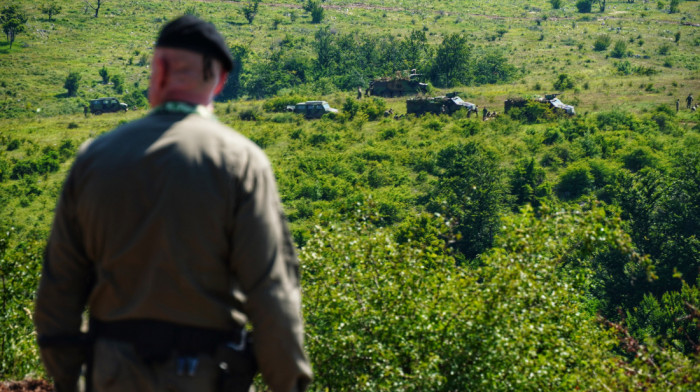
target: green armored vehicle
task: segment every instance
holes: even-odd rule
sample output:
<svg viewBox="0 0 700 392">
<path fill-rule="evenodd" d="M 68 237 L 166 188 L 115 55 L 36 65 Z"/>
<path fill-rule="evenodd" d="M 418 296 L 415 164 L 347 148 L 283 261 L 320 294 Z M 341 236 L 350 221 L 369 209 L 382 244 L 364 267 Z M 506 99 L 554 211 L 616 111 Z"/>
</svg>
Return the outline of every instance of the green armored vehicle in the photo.
<svg viewBox="0 0 700 392">
<path fill-rule="evenodd" d="M 386 77 L 371 81 L 367 92 L 373 96 L 394 97 L 411 94 L 426 93 L 428 86 L 426 83 L 421 83 L 419 80 L 422 75 L 414 73 L 404 77 L 399 71 L 394 78 Z"/>
<path fill-rule="evenodd" d="M 426 113 L 441 114 L 446 114 L 450 115 L 460 110 L 466 110 L 468 115 L 479 110 L 476 104 L 464 101 L 459 97 L 455 95 L 453 96 L 445 96 L 421 98 L 419 97 L 408 99 L 406 102 L 407 114 L 421 115 Z"/>
<path fill-rule="evenodd" d="M 89 109 L 92 114 L 99 115 L 103 113 L 112 112 L 124 111 L 125 113 L 128 109 L 128 105 L 124 103 L 120 103 L 116 98 L 111 97 L 102 98 L 94 99 L 89 101 Z"/>
</svg>

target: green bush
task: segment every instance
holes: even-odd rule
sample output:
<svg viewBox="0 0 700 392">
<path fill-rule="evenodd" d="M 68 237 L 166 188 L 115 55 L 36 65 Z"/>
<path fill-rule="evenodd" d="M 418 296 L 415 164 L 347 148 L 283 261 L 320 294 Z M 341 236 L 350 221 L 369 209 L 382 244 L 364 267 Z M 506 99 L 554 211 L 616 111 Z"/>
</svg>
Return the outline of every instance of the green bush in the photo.
<svg viewBox="0 0 700 392">
<path fill-rule="evenodd" d="M 288 105 L 295 105 L 296 103 L 308 101 L 306 97 L 299 95 L 286 95 L 284 96 L 279 96 L 268 99 L 263 103 L 263 109 L 268 112 L 285 112 Z"/>
<path fill-rule="evenodd" d="M 646 167 L 654 167 L 657 159 L 651 150 L 647 147 L 638 147 L 624 154 L 623 154 L 621 158 L 625 168 L 633 172 L 636 172 Z"/>
<path fill-rule="evenodd" d="M 544 384 L 548 391 L 601 390 L 607 385 L 614 385 L 616 390 L 634 390 L 636 380 L 627 375 L 645 365 L 611 354 L 618 344 L 582 305 L 585 301 L 579 276 L 566 274 L 564 266 L 571 260 L 586 264 L 597 249 L 612 247 L 633 260 L 639 258 L 620 226 L 621 222 L 598 207 L 576 211 L 541 209 L 539 218 L 529 209 L 503 220 L 504 231 L 496 239 L 497 248 L 482 257 L 482 267 L 472 269 L 457 266 L 446 245 L 450 239 L 448 226 L 435 216 L 420 215 L 408 220 L 394 232 L 387 228 L 377 229 L 372 224 L 377 218 L 373 207 L 360 205 L 356 216 L 328 217 L 328 224 L 319 226 L 300 252 L 308 350 L 313 364 L 317 364 L 312 390 L 394 391 L 415 390 L 446 391 L 495 391 L 540 390 Z M 692 376 L 697 367 L 677 360 L 664 362 L 676 366 L 672 369 L 656 368 L 649 383 L 663 386 L 663 377 L 679 372 L 678 378 Z"/>
<path fill-rule="evenodd" d="M 64 88 L 67 90 L 67 94 L 69 97 L 76 96 L 79 88 L 79 84 L 81 79 L 80 73 L 76 72 L 70 72 L 65 80 L 64 84 Z"/>
<path fill-rule="evenodd" d="M 594 50 L 597 51 L 604 51 L 608 49 L 612 42 L 611 37 L 606 34 L 602 34 L 604 35 L 599 35 L 594 42 Z"/>
<path fill-rule="evenodd" d="M 616 58 L 622 58 L 627 56 L 627 45 L 624 41 L 620 40 L 618 40 L 615 44 L 612 51 L 610 52 L 610 56 Z"/>
<path fill-rule="evenodd" d="M 565 199 L 575 199 L 591 191 L 594 186 L 594 178 L 588 165 L 584 163 L 578 163 L 569 167 L 562 173 L 556 186 L 556 191 L 560 198 Z"/>
<path fill-rule="evenodd" d="M 575 4 L 577 9 L 579 13 L 590 13 L 592 9 L 593 0 L 577 0 L 576 4 Z"/>
</svg>

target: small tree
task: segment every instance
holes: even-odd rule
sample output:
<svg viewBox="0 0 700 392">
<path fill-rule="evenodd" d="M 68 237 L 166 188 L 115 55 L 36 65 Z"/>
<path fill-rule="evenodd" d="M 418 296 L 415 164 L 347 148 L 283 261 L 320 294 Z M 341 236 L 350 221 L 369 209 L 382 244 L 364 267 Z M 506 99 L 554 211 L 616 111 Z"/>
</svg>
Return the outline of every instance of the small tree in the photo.
<svg viewBox="0 0 700 392">
<path fill-rule="evenodd" d="M 24 32 L 27 20 L 26 14 L 16 5 L 11 5 L 3 8 L 0 14 L 0 22 L 3 28 L 3 32 L 5 33 L 11 49 L 17 34 Z"/>
<path fill-rule="evenodd" d="M 579 0 L 575 3 L 579 13 L 590 13 L 592 9 L 592 0 Z"/>
<path fill-rule="evenodd" d="M 603 51 L 607 50 L 610 45 L 612 40 L 611 40 L 610 36 L 604 34 L 597 37 L 594 43 L 594 50 L 597 51 Z"/>
<path fill-rule="evenodd" d="M 76 72 L 70 72 L 65 81 L 64 87 L 67 91 L 68 96 L 76 96 L 79 88 L 79 83 L 81 79 L 80 73 Z"/>
<path fill-rule="evenodd" d="M 47 15 L 48 15 L 48 20 L 51 21 L 53 16 L 58 14 L 62 11 L 62 7 L 55 1 L 51 1 L 46 3 L 40 8 L 41 12 Z"/>
<path fill-rule="evenodd" d="M 102 69 L 99 70 L 99 75 L 101 76 L 103 85 L 104 84 L 108 84 L 110 77 L 108 70 L 103 65 Z"/>
<path fill-rule="evenodd" d="M 615 43 L 613 50 L 610 53 L 611 57 L 618 58 L 622 58 L 626 56 L 627 52 L 627 45 L 624 41 L 620 40 Z"/>
<path fill-rule="evenodd" d="M 670 1 L 670 5 L 669 12 L 672 13 L 678 13 L 679 11 L 679 4 L 680 0 L 672 0 Z"/>
<path fill-rule="evenodd" d="M 85 7 L 86 10 L 90 8 L 94 10 L 95 10 L 95 12 L 94 17 L 97 18 L 99 13 L 100 7 L 108 0 L 96 0 L 94 5 L 92 1 L 88 0 L 84 0 L 86 6 Z"/>
<path fill-rule="evenodd" d="M 316 24 L 321 23 L 324 17 L 324 10 L 322 6 L 317 2 L 312 2 L 311 11 L 312 23 Z"/>
<path fill-rule="evenodd" d="M 567 74 L 560 74 L 557 79 L 553 84 L 554 89 L 559 90 L 564 90 L 574 88 L 575 84 L 572 78 Z"/>
<path fill-rule="evenodd" d="M 248 22 L 250 24 L 252 24 L 257 14 L 258 10 L 259 4 L 261 0 L 253 0 L 251 1 L 242 7 L 241 11 Z"/>
<path fill-rule="evenodd" d="M 561 0 L 550 0 L 550 3 L 553 9 L 560 9 L 561 7 Z"/>
<path fill-rule="evenodd" d="M 117 74 L 117 75 L 112 76 L 111 81 L 112 79 L 114 89 L 118 94 L 122 94 L 124 90 L 124 80 L 122 75 Z"/>
</svg>

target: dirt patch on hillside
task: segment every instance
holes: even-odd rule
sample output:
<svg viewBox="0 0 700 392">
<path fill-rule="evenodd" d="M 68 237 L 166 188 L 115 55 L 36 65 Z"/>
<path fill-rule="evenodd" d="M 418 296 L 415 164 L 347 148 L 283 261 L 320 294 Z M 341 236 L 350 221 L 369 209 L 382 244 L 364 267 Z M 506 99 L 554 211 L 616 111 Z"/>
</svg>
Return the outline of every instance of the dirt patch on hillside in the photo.
<svg viewBox="0 0 700 392">
<path fill-rule="evenodd" d="M 0 382 L 0 392 L 54 392 L 53 385 L 47 381 L 43 380 L 25 380 L 21 381 L 8 381 Z"/>
</svg>

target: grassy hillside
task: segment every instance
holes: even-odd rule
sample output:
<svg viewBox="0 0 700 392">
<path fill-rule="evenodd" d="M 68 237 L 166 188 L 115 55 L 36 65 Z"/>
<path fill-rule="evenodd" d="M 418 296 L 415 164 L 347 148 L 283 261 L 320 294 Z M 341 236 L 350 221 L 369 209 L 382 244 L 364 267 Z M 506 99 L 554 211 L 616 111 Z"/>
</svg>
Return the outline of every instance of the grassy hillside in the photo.
<svg viewBox="0 0 700 392">
<path fill-rule="evenodd" d="M 694 390 L 700 385 L 697 352 L 700 342 L 698 273 L 700 266 L 700 130 L 698 113 L 684 108 L 687 94 L 700 98 L 700 1 L 680 1 L 672 14 L 669 2 L 608 1 L 605 12 L 579 13 L 573 0 L 554 10 L 550 1 L 323 1 L 323 20 L 316 24 L 302 2 L 262 2 L 251 25 L 240 12 L 246 2 L 204 1 L 106 1 L 96 19 L 83 1 L 70 0 L 50 22 L 32 1 L 16 1 L 28 14 L 27 28 L 12 45 L 0 41 L 0 273 L 2 277 L 0 380 L 42 376 L 31 321 L 32 303 L 56 198 L 79 144 L 146 113 L 142 93 L 148 84 L 150 55 L 158 29 L 170 18 L 189 11 L 217 24 L 242 65 L 235 98 L 215 104 L 219 119 L 255 141 L 271 158 L 302 263 L 307 344 L 317 374 L 313 390 L 660 390 Z M 455 91 L 464 99 L 502 114 L 487 121 L 467 114 L 384 117 L 384 110 L 405 114 L 405 97 L 355 99 L 357 85 L 417 65 L 430 84 L 430 96 Z M 454 33 L 466 39 L 469 53 L 465 80 L 453 85 L 441 83 L 435 73 L 439 49 Z M 576 107 L 576 117 L 561 117 L 535 106 L 504 116 L 503 99 L 554 93 Z M 277 109 L 304 99 L 325 99 L 342 113 L 312 121 Z M 83 117 L 82 107 L 89 99 L 113 95 L 133 104 L 129 112 Z M 509 74 L 497 83 L 478 82 L 485 58 L 508 65 Z M 63 86 L 70 71 L 81 74 L 78 94 L 70 98 Z M 426 45 L 413 60 L 406 43 L 424 33 Z M 123 92 L 118 92 L 112 79 L 105 85 L 99 71 L 123 77 Z M 326 40 L 330 62 L 320 62 L 320 40 Z M 602 51 L 593 47 L 606 36 L 611 44 Z M 569 85 L 553 87 L 562 74 Z"/>
</svg>

